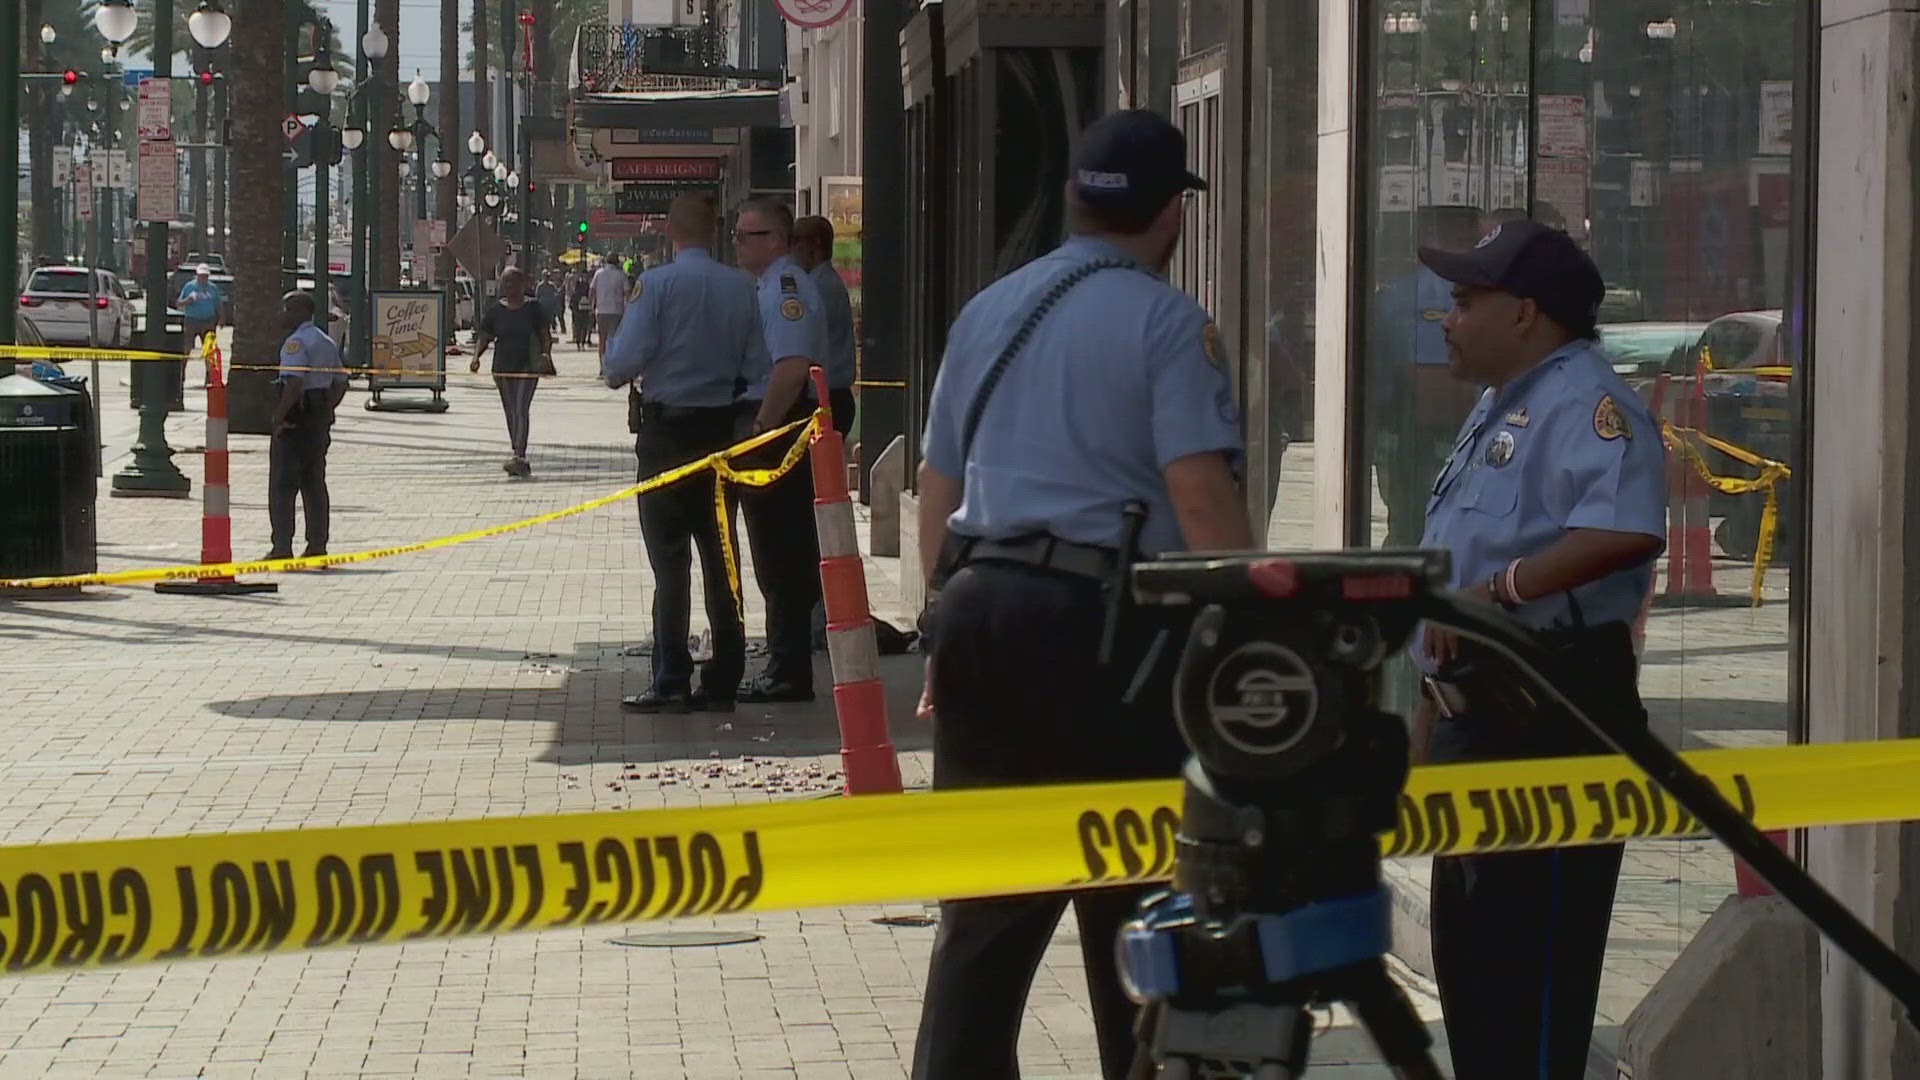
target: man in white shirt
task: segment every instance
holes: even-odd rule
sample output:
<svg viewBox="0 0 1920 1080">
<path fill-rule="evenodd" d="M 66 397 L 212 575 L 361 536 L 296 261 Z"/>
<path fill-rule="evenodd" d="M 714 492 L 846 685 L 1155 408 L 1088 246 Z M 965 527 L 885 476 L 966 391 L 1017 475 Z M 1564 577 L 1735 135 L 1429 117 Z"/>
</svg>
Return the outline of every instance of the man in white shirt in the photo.
<svg viewBox="0 0 1920 1080">
<path fill-rule="evenodd" d="M 604 374 L 607 343 L 617 329 L 624 311 L 629 283 L 627 277 L 612 254 L 607 254 L 592 278 L 589 287 L 599 339 L 598 349 L 601 369 Z"/>
</svg>

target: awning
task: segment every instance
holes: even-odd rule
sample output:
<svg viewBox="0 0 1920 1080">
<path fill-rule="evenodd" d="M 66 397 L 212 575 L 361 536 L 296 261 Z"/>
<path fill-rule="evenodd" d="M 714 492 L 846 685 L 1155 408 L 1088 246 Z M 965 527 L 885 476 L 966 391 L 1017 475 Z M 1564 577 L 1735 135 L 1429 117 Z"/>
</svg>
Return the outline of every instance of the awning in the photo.
<svg viewBox="0 0 1920 1080">
<path fill-rule="evenodd" d="M 576 124 L 593 128 L 704 127 L 771 128 L 779 126 L 779 93 L 777 89 L 748 88 L 720 90 L 654 90 L 582 94 L 574 101 L 573 112 Z"/>
</svg>

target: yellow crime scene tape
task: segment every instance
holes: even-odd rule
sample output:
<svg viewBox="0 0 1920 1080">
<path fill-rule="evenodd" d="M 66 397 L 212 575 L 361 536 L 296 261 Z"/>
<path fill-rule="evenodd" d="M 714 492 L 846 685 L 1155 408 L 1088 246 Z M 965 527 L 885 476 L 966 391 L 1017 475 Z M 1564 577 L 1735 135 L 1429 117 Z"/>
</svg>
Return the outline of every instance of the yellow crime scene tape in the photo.
<svg viewBox="0 0 1920 1080">
<path fill-rule="evenodd" d="M 0 848 L 0 961 L 10 973 L 297 951 L 326 947 L 737 913 L 913 902 L 1154 881 L 1172 870 L 1182 788 L 1177 781 L 1132 782 L 872 796 L 764 804 L 63 843 Z M 1400 826 L 1381 841 L 1388 856 L 1447 855 L 1700 835 L 1698 823 L 1624 758 L 1589 757 L 1417 768 L 1400 802 Z M 1920 764 L 1920 740 L 1692 752 L 1684 756 L 1762 830 L 1920 818 L 1920 795 L 1910 781 Z"/>
<path fill-rule="evenodd" d="M 1743 495 L 1758 491 L 1764 492 L 1764 502 L 1753 562 L 1751 589 L 1752 602 L 1756 607 L 1761 601 L 1764 576 L 1772 558 L 1778 524 L 1778 482 L 1791 478 L 1791 468 L 1785 464 L 1692 428 L 1677 426 L 1662 422 L 1662 437 L 1667 447 L 1681 455 L 1706 484 L 1723 494 Z M 1753 478 L 1724 476 L 1714 472 L 1690 439 L 1697 439 L 1708 447 L 1761 472 Z"/>
<path fill-rule="evenodd" d="M 320 556 L 151 568 L 109 572 L 17 579 L 0 579 L 0 589 L 44 589 L 131 585 L 149 582 L 324 569 L 448 547 L 554 522 L 642 495 L 713 468 L 720 486 L 728 482 L 752 486 L 766 486 L 799 464 L 811 438 L 823 422 L 823 413 L 817 410 L 814 414 L 768 431 L 683 466 L 653 476 L 615 492 L 565 508 L 508 523 L 396 546 Z M 771 443 L 797 429 L 800 433 L 777 468 L 756 470 L 733 470 L 729 460 Z M 731 523 L 723 494 L 716 496 L 716 511 L 724 536 L 729 536 Z M 737 566 L 729 556 L 727 568 L 737 609 L 742 602 Z"/>
</svg>

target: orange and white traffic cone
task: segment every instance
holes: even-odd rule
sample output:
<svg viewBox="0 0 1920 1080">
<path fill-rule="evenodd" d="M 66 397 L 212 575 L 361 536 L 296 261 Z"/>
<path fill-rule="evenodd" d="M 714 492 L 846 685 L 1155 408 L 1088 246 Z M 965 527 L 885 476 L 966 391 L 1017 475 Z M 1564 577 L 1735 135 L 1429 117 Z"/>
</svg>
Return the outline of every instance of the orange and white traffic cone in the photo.
<svg viewBox="0 0 1920 1080">
<path fill-rule="evenodd" d="M 1675 605 L 1719 599 L 1712 578 L 1712 543 L 1708 486 L 1687 457 L 1679 453 L 1668 454 L 1668 562 L 1666 586 L 1658 602 Z M 1689 397 L 1676 397 L 1666 402 L 1673 426 L 1701 430 L 1705 415 L 1704 398 L 1697 393 Z M 1664 397 L 1666 387 L 1656 388 L 1656 401 Z"/>
<path fill-rule="evenodd" d="M 204 457 L 202 548 L 200 563 L 204 565 L 228 563 L 233 560 L 231 540 L 228 433 L 226 394 L 219 350 L 209 334 L 205 344 L 207 371 L 207 418 Z M 269 582 L 242 582 L 228 574 L 189 579 L 157 582 L 153 588 L 160 593 L 195 595 L 238 595 L 277 592 L 277 584 Z"/>
<path fill-rule="evenodd" d="M 880 676 L 877 645 L 844 465 L 844 448 L 840 434 L 824 422 L 812 437 L 808 453 L 815 491 L 814 507 L 829 652 L 834 681 L 834 696 L 842 744 L 841 752 L 848 795 L 901 792 L 902 784 L 897 757 L 888 729 L 885 688 Z M 824 372 L 816 366 L 811 372 L 818 403 L 829 401 Z"/>
</svg>

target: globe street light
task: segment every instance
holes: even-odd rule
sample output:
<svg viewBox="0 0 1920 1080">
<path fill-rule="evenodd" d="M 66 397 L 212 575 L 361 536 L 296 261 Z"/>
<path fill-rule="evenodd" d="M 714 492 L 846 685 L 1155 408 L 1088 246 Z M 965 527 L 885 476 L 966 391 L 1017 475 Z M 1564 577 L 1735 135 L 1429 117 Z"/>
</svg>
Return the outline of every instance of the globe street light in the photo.
<svg viewBox="0 0 1920 1080">
<path fill-rule="evenodd" d="M 341 145 L 348 151 L 358 150 L 364 141 L 366 133 L 363 128 L 351 125 L 340 130 Z"/>
<path fill-rule="evenodd" d="M 132 36 L 137 24 L 137 16 L 131 0 L 101 0 L 94 13 L 94 21 L 96 28 L 106 40 L 116 47 L 124 43 Z"/>
<path fill-rule="evenodd" d="M 408 177 L 412 170 L 411 162 L 403 158 L 398 163 L 398 167 L 399 175 L 403 178 Z"/>
<path fill-rule="evenodd" d="M 496 167 L 499 160 L 495 152 L 489 149 L 484 154 L 481 159 L 483 167 L 489 171 L 493 171 Z"/>
<path fill-rule="evenodd" d="M 226 43 L 230 35 L 232 24 L 231 18 L 224 10 L 219 0 L 202 0 L 197 8 L 187 19 L 190 36 L 204 49 L 216 50 Z"/>
<path fill-rule="evenodd" d="M 431 92 L 430 88 L 417 69 L 415 79 L 408 85 L 407 92 L 408 100 L 418 109 L 423 108 L 429 101 Z"/>
<path fill-rule="evenodd" d="M 316 49 L 313 59 L 313 67 L 309 70 L 307 79 L 309 87 L 316 93 L 324 97 L 330 96 L 339 84 L 339 78 L 330 51 L 323 45 Z"/>
<path fill-rule="evenodd" d="M 453 167 L 452 163 L 443 158 L 434 161 L 431 166 L 433 174 L 436 179 L 446 179 L 450 174 Z"/>
<path fill-rule="evenodd" d="M 50 24 L 44 24 L 40 29 L 40 39 L 44 45 L 51 46 L 57 39 L 57 33 L 54 27 Z"/>
<path fill-rule="evenodd" d="M 504 162 L 497 162 L 493 168 L 493 172 L 496 180 L 504 184 L 506 181 L 510 171 Z"/>
<path fill-rule="evenodd" d="M 377 62 L 384 59 L 390 49 L 390 41 L 378 24 L 374 23 L 361 39 L 362 51 L 369 60 Z"/>
<path fill-rule="evenodd" d="M 389 131 L 387 137 L 390 147 L 399 153 L 404 153 L 411 149 L 414 141 L 414 135 L 412 131 L 405 128 L 397 128 Z"/>
<path fill-rule="evenodd" d="M 519 189 L 519 175 L 516 170 L 509 170 L 505 181 L 510 189 L 515 190 Z"/>
<path fill-rule="evenodd" d="M 471 133 L 467 142 L 467 146 L 471 154 L 478 156 L 486 150 L 486 143 L 484 137 L 476 130 Z"/>
</svg>

